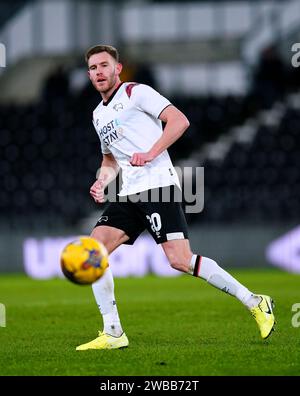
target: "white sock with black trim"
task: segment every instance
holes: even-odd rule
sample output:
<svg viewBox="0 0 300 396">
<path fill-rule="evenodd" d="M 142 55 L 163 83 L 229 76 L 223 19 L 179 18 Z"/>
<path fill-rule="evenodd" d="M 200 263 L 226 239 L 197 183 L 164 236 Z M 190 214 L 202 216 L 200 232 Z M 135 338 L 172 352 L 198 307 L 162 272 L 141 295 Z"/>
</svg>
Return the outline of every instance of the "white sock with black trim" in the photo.
<svg viewBox="0 0 300 396">
<path fill-rule="evenodd" d="M 234 278 L 227 272 L 223 269 L 212 259 L 194 254 L 192 257 L 190 264 L 190 269 L 189 273 L 194 276 L 199 277 L 205 280 L 210 284 L 219 289 L 237 298 L 246 306 L 250 309 L 257 305 L 260 301 L 260 298 L 256 296 Z"/>
</svg>

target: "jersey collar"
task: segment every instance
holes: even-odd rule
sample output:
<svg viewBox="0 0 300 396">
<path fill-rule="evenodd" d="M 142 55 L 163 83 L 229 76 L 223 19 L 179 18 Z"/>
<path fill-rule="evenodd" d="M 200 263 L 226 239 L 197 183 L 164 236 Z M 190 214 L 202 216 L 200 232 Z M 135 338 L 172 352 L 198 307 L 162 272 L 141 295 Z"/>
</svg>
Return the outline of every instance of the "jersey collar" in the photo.
<svg viewBox="0 0 300 396">
<path fill-rule="evenodd" d="M 116 88 L 113 92 L 109 98 L 105 103 L 103 100 L 103 106 L 107 106 L 111 101 L 113 99 L 117 92 L 124 82 L 121 82 Z"/>
</svg>

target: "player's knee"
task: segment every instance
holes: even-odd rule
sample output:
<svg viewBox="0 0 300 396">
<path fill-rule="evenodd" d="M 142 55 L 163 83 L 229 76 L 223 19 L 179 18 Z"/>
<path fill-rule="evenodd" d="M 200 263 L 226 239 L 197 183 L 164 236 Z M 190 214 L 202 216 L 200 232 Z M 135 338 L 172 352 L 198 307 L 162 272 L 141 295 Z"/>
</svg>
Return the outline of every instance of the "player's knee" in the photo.
<svg viewBox="0 0 300 396">
<path fill-rule="evenodd" d="M 93 238 L 94 238 L 105 245 L 106 246 L 108 242 L 109 239 L 107 233 L 103 232 L 102 232 L 96 228 L 92 231 L 91 236 Z"/>
<path fill-rule="evenodd" d="M 91 234 L 91 237 L 95 238 L 95 239 L 104 244 L 109 254 L 113 252 L 117 247 L 128 240 L 128 238 L 126 234 L 122 231 L 120 230 L 110 228 L 112 227 L 98 226 L 100 227 L 95 227 Z"/>
<path fill-rule="evenodd" d="M 95 239 L 103 244 L 106 248 L 109 254 L 115 249 L 115 245 L 117 245 L 117 244 L 113 235 L 110 235 L 110 233 L 105 231 L 104 229 L 98 229 L 96 228 L 92 231 L 91 236 L 91 237 L 95 238 Z"/>
</svg>

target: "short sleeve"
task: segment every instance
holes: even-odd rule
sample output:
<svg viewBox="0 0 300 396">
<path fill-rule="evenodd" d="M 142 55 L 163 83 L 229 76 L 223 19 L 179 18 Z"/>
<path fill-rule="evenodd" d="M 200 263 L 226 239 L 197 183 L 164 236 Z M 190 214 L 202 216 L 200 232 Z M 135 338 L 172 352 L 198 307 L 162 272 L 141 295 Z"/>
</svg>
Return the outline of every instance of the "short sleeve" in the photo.
<svg viewBox="0 0 300 396">
<path fill-rule="evenodd" d="M 163 96 L 158 92 L 149 86 L 144 84 L 138 84 L 133 90 L 133 97 L 136 106 L 154 117 L 158 118 L 161 113 L 167 106 L 171 105 L 171 103 L 168 99 Z"/>
<path fill-rule="evenodd" d="M 111 152 L 107 146 L 101 141 L 101 138 L 100 140 L 101 144 L 101 148 L 102 154 L 111 154 Z"/>
</svg>

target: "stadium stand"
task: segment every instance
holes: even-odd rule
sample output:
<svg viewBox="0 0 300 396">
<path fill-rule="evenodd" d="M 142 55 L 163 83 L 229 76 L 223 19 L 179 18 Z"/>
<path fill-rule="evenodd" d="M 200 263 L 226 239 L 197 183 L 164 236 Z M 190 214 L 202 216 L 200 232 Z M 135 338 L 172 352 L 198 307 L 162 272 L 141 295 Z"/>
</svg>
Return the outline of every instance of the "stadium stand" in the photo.
<svg viewBox="0 0 300 396">
<path fill-rule="evenodd" d="M 49 228 L 64 222 L 70 225 L 75 224 L 95 208 L 89 196 L 88 192 L 101 158 L 99 141 L 91 123 L 91 111 L 98 104 L 99 96 L 88 84 L 81 92 L 74 94 L 67 92 L 63 95 L 50 87 L 48 80 L 46 92 L 37 104 L 23 105 L 0 105 L 1 127 L 1 152 L 0 169 L 3 186 L 0 192 L 0 209 L 1 217 L 9 220 L 12 227 L 21 223 L 34 225 L 46 221 Z M 191 121 L 190 131 L 170 150 L 175 161 L 187 157 L 201 148 L 206 142 L 213 142 L 230 131 L 232 127 L 243 124 L 249 118 L 257 117 L 257 128 L 254 139 L 251 143 L 234 142 L 222 161 L 215 161 L 208 158 L 197 164 L 205 167 L 205 209 L 203 213 L 189 216 L 188 221 L 238 221 L 250 219 L 256 221 L 268 219 L 279 220 L 291 220 L 300 209 L 300 203 L 297 197 L 300 187 L 299 173 L 300 143 L 298 131 L 300 123 L 300 109 L 295 105 L 289 104 L 288 98 L 294 96 L 285 96 L 280 122 L 270 125 L 259 122 L 258 113 L 265 108 L 259 97 L 253 92 L 244 97 L 229 96 L 225 97 L 173 98 L 173 103 L 181 109 Z M 270 110 L 278 98 L 274 95 L 274 103 L 267 102 Z"/>
</svg>

